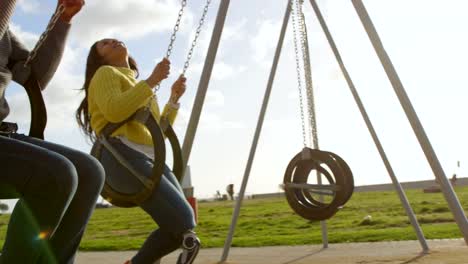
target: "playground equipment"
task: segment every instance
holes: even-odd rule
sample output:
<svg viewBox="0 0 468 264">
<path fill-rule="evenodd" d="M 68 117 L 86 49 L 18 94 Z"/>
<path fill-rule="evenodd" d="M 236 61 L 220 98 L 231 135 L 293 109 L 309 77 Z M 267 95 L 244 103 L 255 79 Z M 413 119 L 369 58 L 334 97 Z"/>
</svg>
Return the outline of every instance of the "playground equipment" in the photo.
<svg viewBox="0 0 468 264">
<path fill-rule="evenodd" d="M 305 18 L 302 7 L 303 1 L 291 1 L 292 18 L 297 79 L 300 113 L 302 123 L 303 149 L 289 162 L 284 176 L 283 183 L 286 198 L 291 208 L 300 216 L 311 221 L 324 220 L 331 218 L 349 199 L 353 193 L 354 185 L 353 175 L 349 167 L 343 159 L 334 153 L 319 150 L 316 116 L 316 109 L 311 70 L 307 29 Z M 316 172 L 317 184 L 307 183 L 312 170 Z M 322 174 L 329 183 L 325 185 L 322 184 Z M 307 142 L 307 135 L 311 135 L 310 146 Z M 303 90 L 302 76 L 305 81 L 305 94 Z M 300 61 L 302 57 L 303 68 L 302 70 Z M 304 100 L 304 93 L 307 99 Z"/>
<path fill-rule="evenodd" d="M 382 44 L 366 10 L 361 0 L 351 0 L 354 7 L 394 88 L 423 150 L 436 178 L 440 180 L 444 195 L 455 218 L 458 226 L 467 244 L 468 244 L 468 221 L 458 200 L 442 169 L 437 157 L 429 141 L 398 76 Z M 352 80 L 346 68 L 326 23 L 315 0 L 309 0 L 328 41 L 358 107 L 392 181 L 424 252 L 428 251 L 429 247 L 407 198 L 396 176 L 373 126 Z M 221 259 L 222 262 L 227 260 L 234 232 L 251 169 L 263 123 L 277 68 L 291 11 L 291 1 L 288 1 L 281 30 L 268 81 L 255 132 L 238 198 Z M 217 34 L 213 34 L 210 46 L 210 52 L 213 57 L 207 56 L 206 62 L 195 101 L 196 108 L 192 113 L 183 148 L 184 158 L 184 164 L 187 164 L 193 141 L 207 89 L 214 59 L 227 12 L 231 0 L 222 0 L 215 26 L 215 30 Z M 326 225 L 322 221 L 323 246 L 328 247 Z"/>
</svg>

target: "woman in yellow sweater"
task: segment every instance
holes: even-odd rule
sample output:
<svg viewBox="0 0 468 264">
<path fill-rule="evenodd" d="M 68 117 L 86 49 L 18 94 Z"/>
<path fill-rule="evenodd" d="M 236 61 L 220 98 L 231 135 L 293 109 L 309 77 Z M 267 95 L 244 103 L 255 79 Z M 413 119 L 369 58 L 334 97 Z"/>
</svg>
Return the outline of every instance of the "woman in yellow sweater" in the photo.
<svg viewBox="0 0 468 264">
<path fill-rule="evenodd" d="M 88 56 L 86 70 L 86 77 L 84 85 L 85 97 L 77 110 L 76 117 L 81 128 L 94 141 L 95 135 L 99 135 L 106 124 L 122 122 L 128 118 L 138 110 L 150 103 L 151 114 L 159 121 L 162 114 L 168 117 L 170 123 L 174 123 L 179 105 L 178 100 L 184 94 L 186 79 L 182 76 L 172 85 L 170 98 L 161 115 L 157 100 L 153 99 L 153 88 L 169 75 L 170 63 L 167 59 L 161 61 L 146 80 L 138 81 L 138 69 L 135 60 L 129 56 L 127 48 L 122 42 L 112 39 L 104 39 L 95 43 L 91 48 Z M 152 232 L 136 255 L 125 263 L 131 264 L 153 263 L 173 251 L 182 246 L 183 251 L 180 256 L 177 263 L 193 263 L 200 246 L 200 241 L 192 230 L 195 226 L 193 210 L 185 199 L 181 187 L 170 169 L 166 166 L 159 185 L 148 199 L 139 206 L 150 215 L 160 228 Z M 108 140 L 132 166 L 138 169 L 140 174 L 151 176 L 154 156 L 151 136 L 146 127 L 134 121 L 130 121 L 114 132 Z M 100 159 L 106 171 L 107 183 L 120 192 L 129 193 L 134 193 L 141 189 L 141 183 L 104 148 Z"/>
</svg>

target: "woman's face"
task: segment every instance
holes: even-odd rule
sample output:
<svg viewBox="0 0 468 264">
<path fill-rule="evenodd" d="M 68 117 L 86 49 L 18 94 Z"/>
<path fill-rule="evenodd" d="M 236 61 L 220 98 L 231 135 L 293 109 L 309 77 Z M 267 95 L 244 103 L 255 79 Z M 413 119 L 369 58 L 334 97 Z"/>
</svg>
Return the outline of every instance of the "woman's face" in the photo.
<svg viewBox="0 0 468 264">
<path fill-rule="evenodd" d="M 99 55 L 103 58 L 106 63 L 112 64 L 116 64 L 122 62 L 122 60 L 127 60 L 128 54 L 127 48 L 126 47 L 124 43 L 118 40 L 114 39 L 103 39 L 97 42 L 97 51 Z"/>
</svg>

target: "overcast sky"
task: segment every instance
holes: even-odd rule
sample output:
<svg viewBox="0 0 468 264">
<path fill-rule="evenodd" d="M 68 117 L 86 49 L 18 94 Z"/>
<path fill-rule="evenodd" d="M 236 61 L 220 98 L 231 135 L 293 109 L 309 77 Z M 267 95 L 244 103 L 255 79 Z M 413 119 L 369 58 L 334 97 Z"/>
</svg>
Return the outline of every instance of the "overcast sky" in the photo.
<svg viewBox="0 0 468 264">
<path fill-rule="evenodd" d="M 465 116 L 468 111 L 468 100 L 466 67 L 468 40 L 466 33 L 468 2 L 463 0 L 436 1 L 432 0 L 368 0 L 364 2 L 446 172 L 449 177 L 454 173 L 466 177 L 468 162 L 468 127 Z M 201 120 L 190 159 L 192 179 L 197 197 L 212 197 L 217 190 L 224 192 L 226 184 L 233 183 L 238 191 L 245 167 L 287 1 L 271 0 L 232 0 Z M 49 119 L 46 134 L 48 140 L 89 152 L 90 146 L 74 122 L 74 112 L 83 95 L 77 91 L 83 85 L 85 61 L 90 45 L 103 37 L 114 37 L 124 41 L 141 67 L 141 78 L 146 78 L 156 64 L 164 55 L 179 6 L 178 0 L 87 0 L 86 6 L 73 22 L 65 55 L 58 71 L 45 93 Z M 320 0 L 319 4 L 345 62 L 374 124 L 397 175 L 402 182 L 434 178 L 407 120 L 358 18 L 350 0 Z M 319 141 L 322 149 L 337 153 L 349 163 L 357 185 L 386 183 L 390 180 L 308 1 L 304 5 L 309 35 L 314 86 L 316 97 Z M 302 137 L 292 31 L 291 25 L 288 32 L 250 180 L 247 193 L 277 192 L 288 162 L 302 147 Z M 18 5 L 13 21 L 12 28 L 28 46 L 32 47 L 47 23 L 55 7 L 56 0 L 21 0 Z M 220 0 L 213 0 L 203 32 L 188 74 L 188 91 L 181 101 L 182 107 L 175 127 L 182 143 Z M 159 97 L 161 105 L 166 101 L 171 83 L 179 74 L 205 0 L 189 0 L 172 59 L 172 77 L 162 85 Z M 6 93 L 13 110 L 8 120 L 19 122 L 25 132 L 29 123 L 29 110 L 26 94 L 15 86 Z M 461 169 L 456 168 L 457 160 L 461 161 Z"/>
</svg>

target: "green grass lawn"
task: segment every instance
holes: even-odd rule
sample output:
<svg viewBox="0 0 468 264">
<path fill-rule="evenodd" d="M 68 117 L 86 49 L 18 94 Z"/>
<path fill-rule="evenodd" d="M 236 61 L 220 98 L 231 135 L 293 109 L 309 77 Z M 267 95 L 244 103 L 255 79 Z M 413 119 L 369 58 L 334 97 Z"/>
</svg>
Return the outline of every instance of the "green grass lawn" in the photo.
<svg viewBox="0 0 468 264">
<path fill-rule="evenodd" d="M 349 202 L 331 220 L 327 221 L 330 243 L 349 242 L 403 240 L 416 240 L 414 232 L 395 192 L 369 192 L 367 193 L 355 193 Z M 245 200 L 243 205 L 233 241 L 233 246 L 247 247 L 258 246 L 312 244 L 321 243 L 321 233 L 319 223 L 307 221 L 295 215 L 289 207 L 285 199 L 280 198 Z M 156 226 L 150 217 L 138 208 L 127 209 L 111 208 L 96 210 L 93 215 L 81 244 L 81 250 L 121 250 L 138 249 L 148 235 Z M 441 193 L 425 194 L 420 190 L 409 190 L 407 195 L 422 226 L 425 235 L 427 239 L 444 238 L 460 238 L 461 234 L 453 218 Z M 232 215 L 233 207 L 233 201 L 199 203 L 199 220 L 197 231 L 202 240 L 204 247 L 222 247 L 227 234 Z M 465 211 L 468 207 L 468 187 L 459 187 L 456 191 Z M 4 238 L 9 216 L 4 215 L 0 217 L 0 245 Z M 368 215 L 372 216 L 372 221 L 364 221 L 363 218 Z"/>
</svg>

